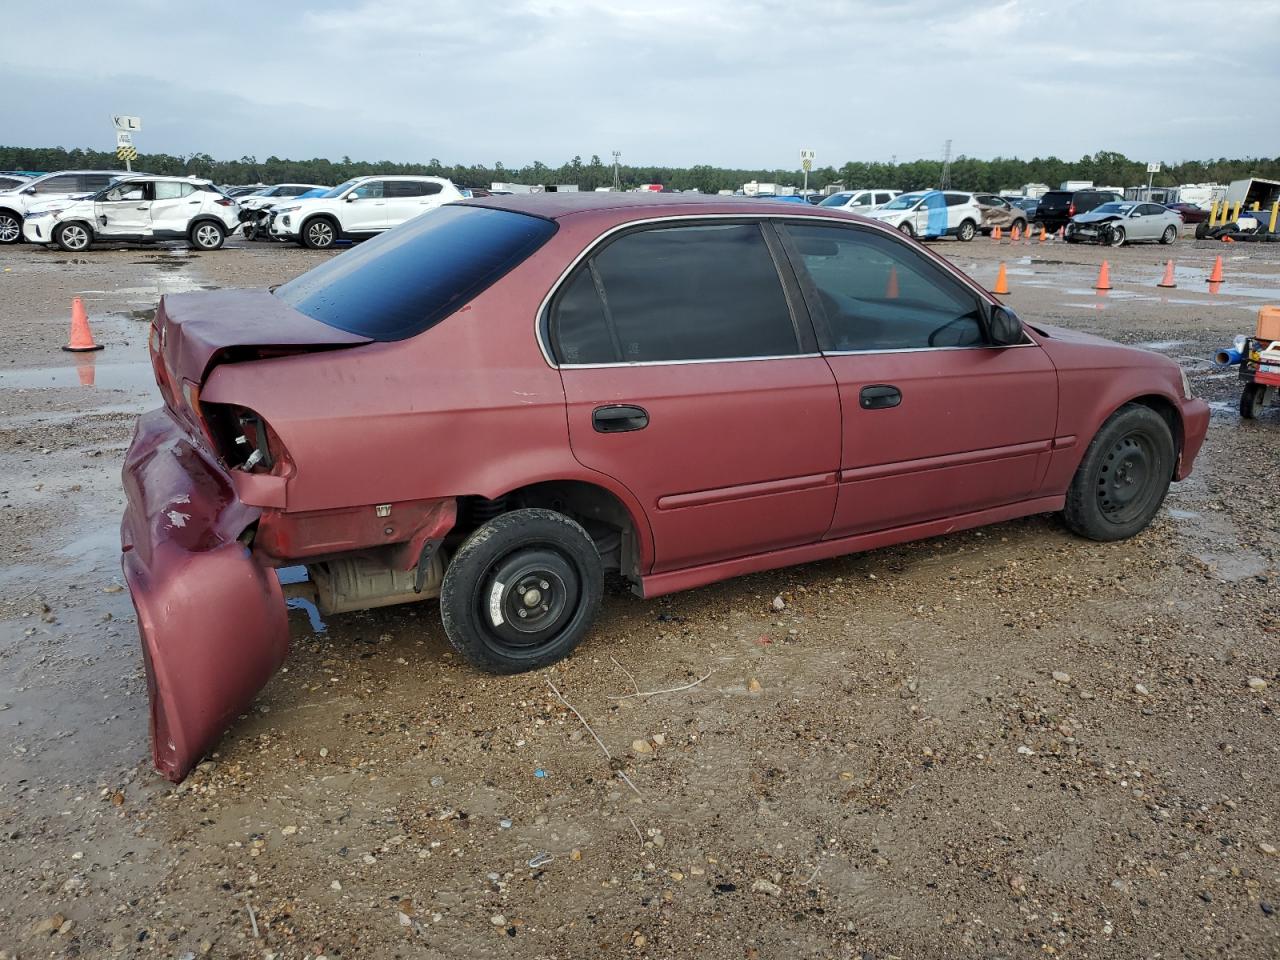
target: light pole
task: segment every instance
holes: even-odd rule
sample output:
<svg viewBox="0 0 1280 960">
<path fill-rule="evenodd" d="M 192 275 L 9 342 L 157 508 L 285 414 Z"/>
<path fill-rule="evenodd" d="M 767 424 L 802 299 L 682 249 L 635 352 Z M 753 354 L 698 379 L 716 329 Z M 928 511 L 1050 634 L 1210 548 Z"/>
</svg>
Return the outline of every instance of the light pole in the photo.
<svg viewBox="0 0 1280 960">
<path fill-rule="evenodd" d="M 617 150 L 613 150 L 612 154 L 614 162 L 613 190 L 620 193 L 620 183 L 619 164 L 621 153 Z"/>
</svg>

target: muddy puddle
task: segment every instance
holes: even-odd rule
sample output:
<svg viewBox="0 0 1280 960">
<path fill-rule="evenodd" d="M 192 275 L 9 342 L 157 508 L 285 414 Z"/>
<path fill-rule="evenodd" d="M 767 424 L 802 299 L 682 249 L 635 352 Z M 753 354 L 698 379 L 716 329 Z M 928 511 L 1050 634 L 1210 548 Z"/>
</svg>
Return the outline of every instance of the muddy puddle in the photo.
<svg viewBox="0 0 1280 960">
<path fill-rule="evenodd" d="M 149 362 L 119 363 L 99 363 L 94 354 L 82 354 L 69 365 L 0 371 L 0 389 L 19 390 L 34 390 L 75 388 L 134 391 L 158 398 L 153 370 Z"/>
</svg>

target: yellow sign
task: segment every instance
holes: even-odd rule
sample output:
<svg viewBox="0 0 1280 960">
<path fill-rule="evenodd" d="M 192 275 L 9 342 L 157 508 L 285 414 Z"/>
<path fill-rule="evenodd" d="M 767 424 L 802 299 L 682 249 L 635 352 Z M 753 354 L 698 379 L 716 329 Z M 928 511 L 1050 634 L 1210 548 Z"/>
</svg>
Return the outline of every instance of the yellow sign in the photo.
<svg viewBox="0 0 1280 960">
<path fill-rule="evenodd" d="M 131 146 L 122 146 L 117 149 L 116 154 L 118 160 L 125 161 L 136 161 L 138 158 L 138 153 L 136 148 Z"/>
</svg>

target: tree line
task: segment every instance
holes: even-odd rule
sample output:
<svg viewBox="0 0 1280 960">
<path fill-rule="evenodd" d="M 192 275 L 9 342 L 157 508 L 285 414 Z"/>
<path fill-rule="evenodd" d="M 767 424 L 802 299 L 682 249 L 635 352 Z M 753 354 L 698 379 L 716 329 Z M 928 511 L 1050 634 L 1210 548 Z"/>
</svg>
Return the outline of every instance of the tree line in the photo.
<svg viewBox="0 0 1280 960">
<path fill-rule="evenodd" d="M 580 155 L 556 167 L 537 162 L 522 167 L 448 164 L 432 157 L 426 164 L 323 159 L 293 160 L 271 156 L 261 161 L 251 155 L 222 161 L 204 152 L 186 155 L 140 154 L 134 168 L 148 173 L 205 177 L 221 185 L 297 182 L 331 185 L 362 175 L 420 174 L 446 177 L 461 186 L 487 187 L 493 182 L 536 184 L 573 184 L 585 191 L 614 184 L 614 169 L 595 154 L 585 163 Z M 1105 150 L 1073 161 L 1055 157 L 979 159 L 961 156 L 951 162 L 950 185 L 957 189 L 994 192 L 1041 182 L 1055 188 L 1065 180 L 1090 180 L 1099 185 L 1122 186 L 1146 184 L 1146 164 Z M 687 167 L 620 165 L 618 178 L 623 189 L 657 183 L 674 190 L 734 191 L 750 180 L 800 187 L 804 176 L 799 170 L 735 169 L 701 165 Z M 920 159 L 901 163 L 850 161 L 840 165 L 815 168 L 809 175 L 809 186 L 820 189 L 829 184 L 909 190 L 940 186 L 944 169 L 941 160 Z M 1206 182 L 1224 183 L 1250 176 L 1280 179 L 1280 157 L 1189 161 L 1166 164 L 1154 178 L 1155 187 Z M 55 147 L 33 148 L 0 146 L 0 170 L 116 169 L 121 166 L 113 152 Z"/>
</svg>

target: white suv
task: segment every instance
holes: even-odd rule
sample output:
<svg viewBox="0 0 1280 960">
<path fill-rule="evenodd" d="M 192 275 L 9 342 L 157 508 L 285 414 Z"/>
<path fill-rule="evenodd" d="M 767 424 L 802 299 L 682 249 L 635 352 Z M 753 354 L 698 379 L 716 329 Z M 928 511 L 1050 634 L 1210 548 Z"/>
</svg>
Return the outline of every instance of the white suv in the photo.
<svg viewBox="0 0 1280 960">
<path fill-rule="evenodd" d="M 86 198 L 66 198 L 36 205 L 27 213 L 23 230 L 25 238 L 32 243 L 56 243 L 61 249 L 72 252 L 86 251 L 95 242 L 148 243 L 169 240 L 187 240 L 195 249 L 212 251 L 221 247 L 226 236 L 239 227 L 239 208 L 237 202 L 223 195 L 209 180 L 181 177 L 141 176 L 126 178 Z"/>
<path fill-rule="evenodd" d="M 973 194 L 949 191 L 923 190 L 899 195 L 886 205 L 870 212 L 866 216 L 893 226 L 909 236 L 924 238 L 936 238 L 944 236 L 953 236 L 962 241 L 972 241 L 982 221 L 981 209 Z"/>
<path fill-rule="evenodd" d="M 253 193 L 236 198 L 240 205 L 242 210 L 258 210 L 281 203 L 317 189 L 329 189 L 319 185 L 311 184 L 283 183 L 263 188 Z"/>
<path fill-rule="evenodd" d="M 0 193 L 0 244 L 14 244 L 22 239 L 24 217 L 33 206 L 48 201 L 89 194 L 99 191 L 114 182 L 131 175 L 123 171 L 58 171 L 35 178 Z"/>
<path fill-rule="evenodd" d="M 889 202 L 899 195 L 902 191 L 883 189 L 867 189 L 835 193 L 821 201 L 818 205 L 822 207 L 841 209 L 858 214 L 865 214 Z"/>
<path fill-rule="evenodd" d="M 350 180 L 317 197 L 282 203 L 274 207 L 270 230 L 273 237 L 294 241 L 314 249 L 330 248 L 341 238 L 357 239 L 372 236 L 449 202 L 463 199 L 462 193 L 447 179 L 423 176 L 367 176 Z"/>
</svg>

